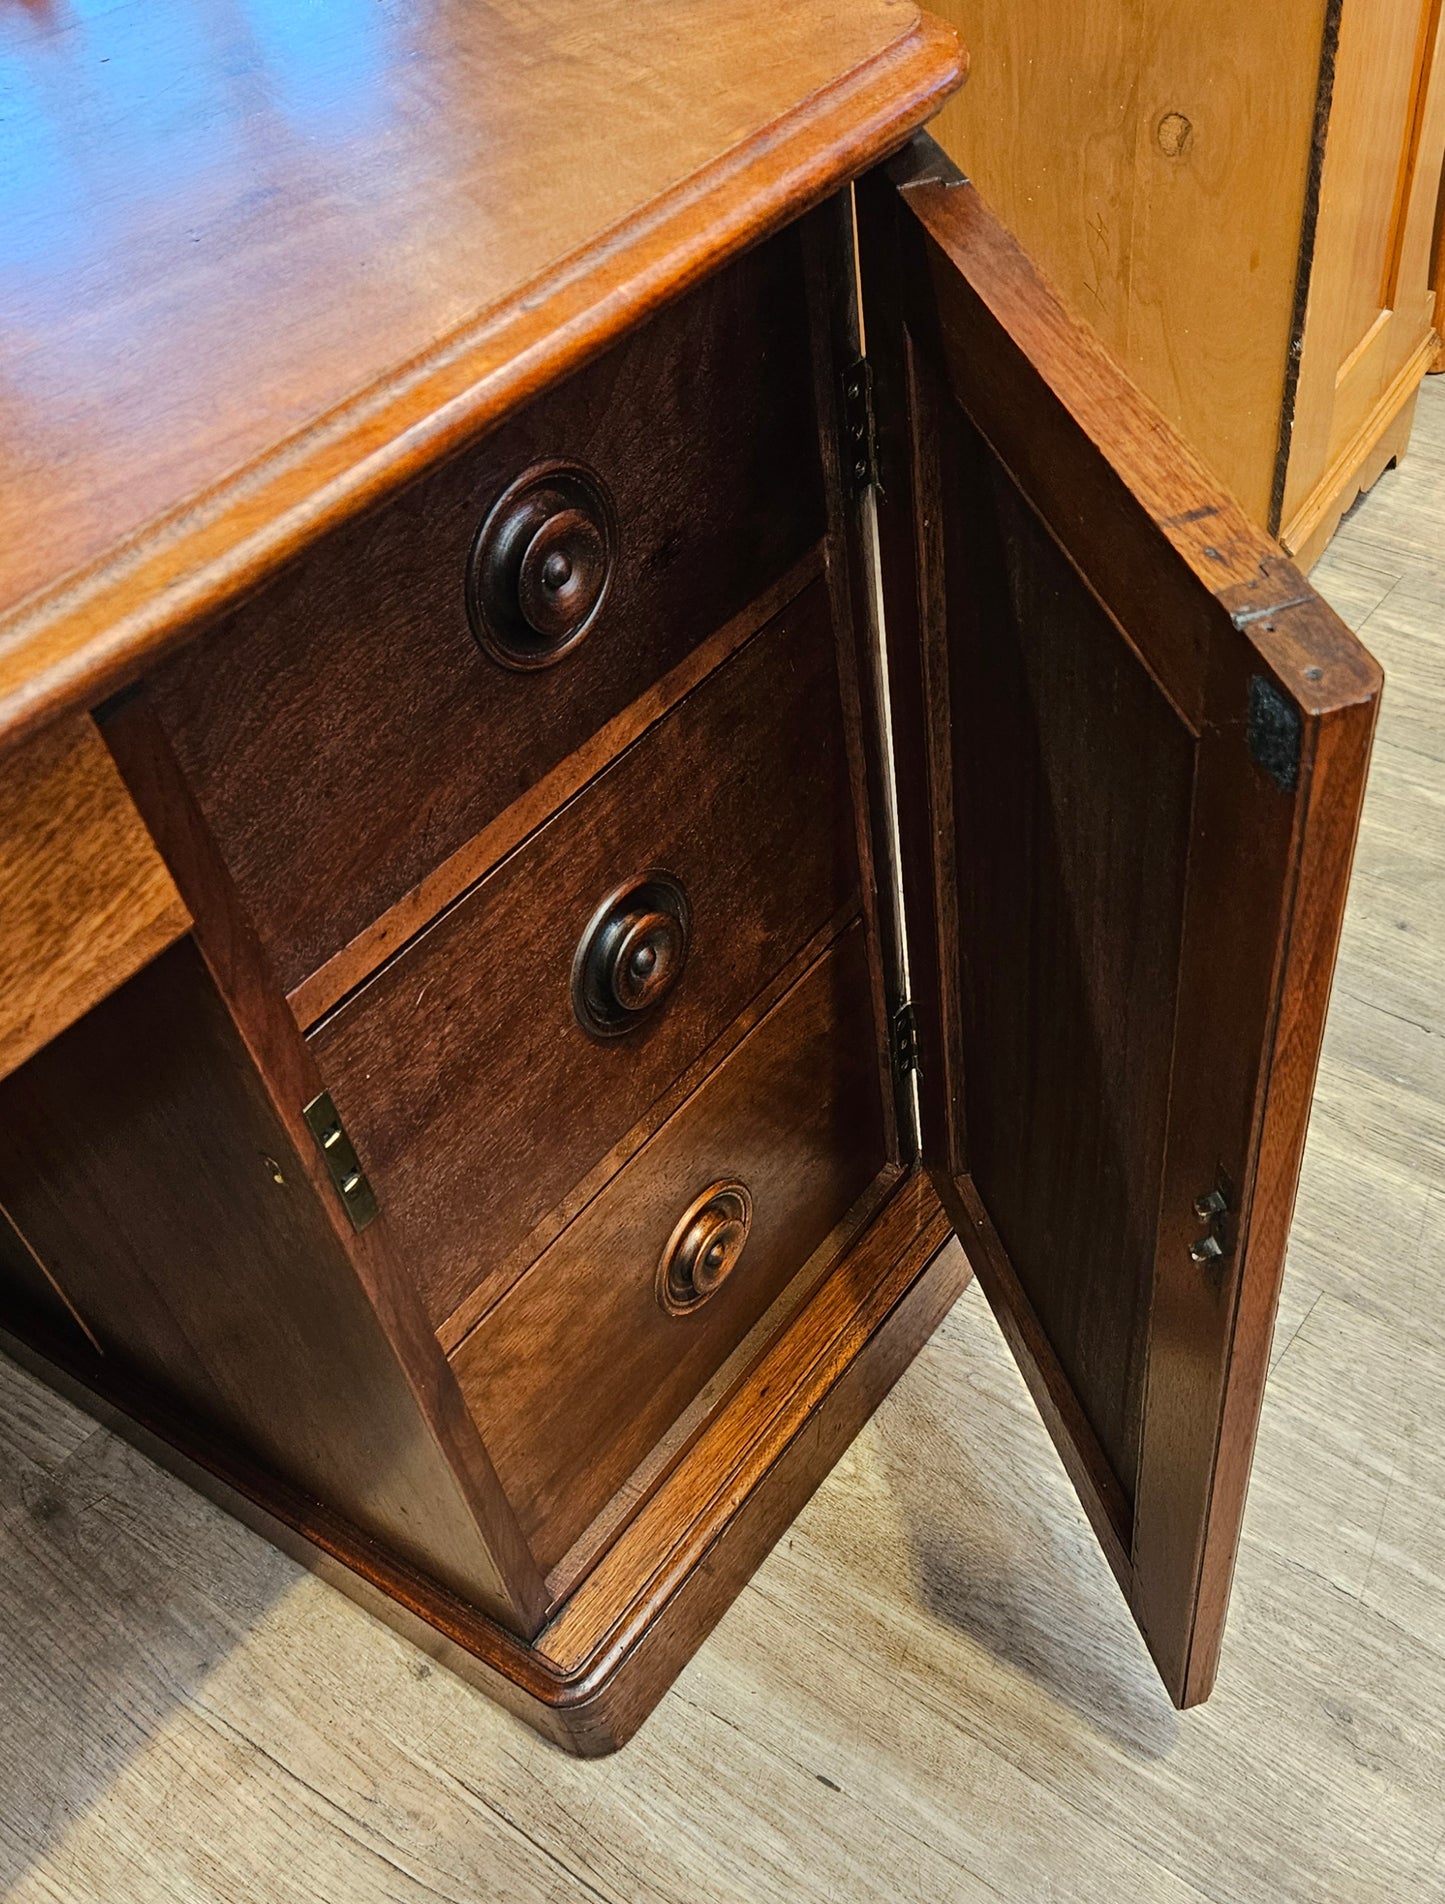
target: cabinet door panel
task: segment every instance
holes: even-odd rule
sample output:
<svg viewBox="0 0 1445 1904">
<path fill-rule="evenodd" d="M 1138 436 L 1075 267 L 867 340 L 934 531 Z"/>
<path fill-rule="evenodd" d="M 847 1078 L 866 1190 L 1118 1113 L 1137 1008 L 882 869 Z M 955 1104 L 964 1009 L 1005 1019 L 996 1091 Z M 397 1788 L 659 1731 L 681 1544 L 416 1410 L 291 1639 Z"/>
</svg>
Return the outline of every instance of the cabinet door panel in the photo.
<svg viewBox="0 0 1445 1904">
<path fill-rule="evenodd" d="M 865 313 L 880 423 L 879 538 L 895 712 L 905 880 L 920 1028 L 923 1147 L 929 1165 L 1174 1699 L 1189 1705 L 1212 1685 L 1379 686 L 1377 666 L 1280 553 L 1201 469 L 1091 335 L 1073 322 L 975 192 L 925 138 L 859 187 Z"/>
</svg>

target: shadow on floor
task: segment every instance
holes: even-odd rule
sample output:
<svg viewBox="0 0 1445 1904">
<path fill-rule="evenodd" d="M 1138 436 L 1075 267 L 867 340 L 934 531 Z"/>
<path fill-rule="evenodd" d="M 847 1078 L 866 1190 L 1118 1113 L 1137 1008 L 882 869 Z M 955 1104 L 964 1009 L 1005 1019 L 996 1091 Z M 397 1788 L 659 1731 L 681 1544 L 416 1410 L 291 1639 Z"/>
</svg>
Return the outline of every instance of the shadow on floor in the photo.
<svg viewBox="0 0 1445 1904">
<path fill-rule="evenodd" d="M 1148 1762 L 1168 1755 L 1179 1737 L 1181 1721 L 1153 1667 L 1122 1596 L 977 1290 L 972 1288 L 944 1327 L 947 1336 L 967 1335 L 967 1346 L 941 1341 L 925 1353 L 944 1353 L 956 1367 L 978 1367 L 982 1391 L 944 1389 L 949 1400 L 941 1408 L 934 1385 L 917 1383 L 895 1392 L 897 1403 L 878 1420 L 877 1438 L 896 1514 L 909 1545 L 919 1600 L 937 1619 L 1021 1673 L 1132 1758 Z"/>
</svg>

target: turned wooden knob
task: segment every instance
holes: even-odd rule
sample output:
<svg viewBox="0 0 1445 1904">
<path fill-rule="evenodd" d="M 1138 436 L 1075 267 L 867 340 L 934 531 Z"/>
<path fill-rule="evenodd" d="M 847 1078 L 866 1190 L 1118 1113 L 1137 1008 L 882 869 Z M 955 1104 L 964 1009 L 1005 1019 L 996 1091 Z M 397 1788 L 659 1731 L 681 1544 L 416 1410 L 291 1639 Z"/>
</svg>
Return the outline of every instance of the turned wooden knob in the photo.
<svg viewBox="0 0 1445 1904">
<path fill-rule="evenodd" d="M 480 528 L 469 556 L 466 595 L 471 630 L 486 653 L 507 667 L 528 670 L 553 664 L 573 649 L 595 623 L 615 566 L 616 526 L 611 501 L 598 478 L 579 468 L 547 463 L 527 472 L 496 501 Z"/>
<path fill-rule="evenodd" d="M 666 873 L 652 872 L 630 881 L 610 894 L 598 909 L 581 938 L 573 964 L 573 1006 L 579 1023 L 595 1036 L 610 1037 L 626 1034 L 652 1014 L 674 987 L 686 961 L 690 936 L 690 907 L 680 883 Z"/>
<path fill-rule="evenodd" d="M 658 1297 L 664 1308 L 677 1315 L 694 1309 L 714 1295 L 735 1268 L 747 1241 L 752 1219 L 752 1199 L 746 1187 L 739 1181 L 716 1182 L 693 1201 L 674 1229 L 663 1256 L 658 1275 Z"/>
</svg>

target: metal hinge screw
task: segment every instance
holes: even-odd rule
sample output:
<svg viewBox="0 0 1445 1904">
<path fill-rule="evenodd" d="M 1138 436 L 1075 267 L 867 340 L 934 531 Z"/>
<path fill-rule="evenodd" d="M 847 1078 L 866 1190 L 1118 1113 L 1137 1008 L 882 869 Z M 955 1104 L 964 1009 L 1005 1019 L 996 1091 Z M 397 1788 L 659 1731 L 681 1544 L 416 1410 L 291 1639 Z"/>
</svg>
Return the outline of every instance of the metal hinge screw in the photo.
<svg viewBox="0 0 1445 1904">
<path fill-rule="evenodd" d="M 1232 1244 L 1228 1226 L 1229 1198 L 1222 1182 L 1194 1199 L 1193 1210 L 1199 1222 L 1207 1227 L 1208 1233 L 1189 1247 L 1190 1260 L 1198 1267 L 1207 1268 L 1218 1264 L 1229 1254 Z"/>
<path fill-rule="evenodd" d="M 879 487 L 878 451 L 871 368 L 866 359 L 858 358 L 845 372 L 843 378 L 843 415 L 844 437 L 842 459 L 849 492 L 856 498 L 871 487 Z"/>
</svg>

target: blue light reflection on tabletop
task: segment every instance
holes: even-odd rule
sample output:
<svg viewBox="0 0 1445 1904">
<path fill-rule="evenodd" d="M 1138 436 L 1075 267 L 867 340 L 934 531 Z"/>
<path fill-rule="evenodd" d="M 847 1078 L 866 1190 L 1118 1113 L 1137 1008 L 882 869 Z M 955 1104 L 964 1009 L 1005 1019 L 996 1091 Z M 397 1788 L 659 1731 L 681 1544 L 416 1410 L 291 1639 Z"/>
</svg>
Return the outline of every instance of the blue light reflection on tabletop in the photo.
<svg viewBox="0 0 1445 1904">
<path fill-rule="evenodd" d="M 24 294 L 24 279 L 74 268 L 124 240 L 126 226 L 153 223 L 149 214 L 205 197 L 205 177 L 254 155 L 256 188 L 263 191 L 281 146 L 294 173 L 300 149 L 361 143 L 384 127 L 387 114 L 386 72 L 406 16 L 387 0 L 184 0 L 117 7 L 112 0 L 77 0 L 7 12 L 0 3 L 0 301 Z"/>
</svg>

